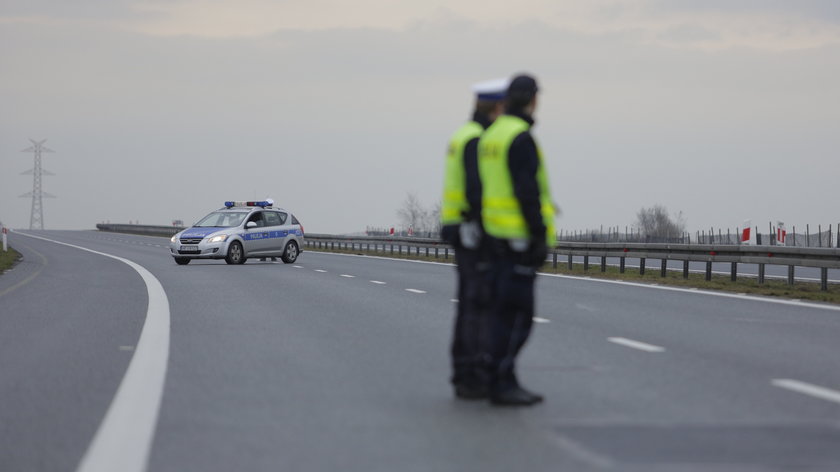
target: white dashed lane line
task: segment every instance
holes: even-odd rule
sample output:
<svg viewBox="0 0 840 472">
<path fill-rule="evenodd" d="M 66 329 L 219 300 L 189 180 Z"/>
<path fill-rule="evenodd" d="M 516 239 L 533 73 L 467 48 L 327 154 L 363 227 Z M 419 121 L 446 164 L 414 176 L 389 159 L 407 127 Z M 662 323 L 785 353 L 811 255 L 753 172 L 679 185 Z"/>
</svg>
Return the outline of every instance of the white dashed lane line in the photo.
<svg viewBox="0 0 840 472">
<path fill-rule="evenodd" d="M 622 337 L 610 337 L 607 341 L 627 347 L 651 353 L 657 353 L 664 352 L 665 348 L 658 346 Z"/>
<path fill-rule="evenodd" d="M 374 280 L 369 281 L 374 284 L 381 285 L 386 285 L 386 282 L 382 281 Z"/>
<path fill-rule="evenodd" d="M 449 300 L 453 303 L 459 303 L 459 300 L 457 299 L 451 299 Z"/>
<path fill-rule="evenodd" d="M 304 267 L 297 265 L 292 266 L 292 267 L 297 269 L 301 269 Z"/>
<path fill-rule="evenodd" d="M 552 322 L 548 319 L 540 317 L 533 317 L 533 321 L 537 323 L 549 323 Z"/>
<path fill-rule="evenodd" d="M 321 273 L 325 273 L 328 271 L 320 269 L 316 269 L 313 271 Z"/>
<path fill-rule="evenodd" d="M 409 288 L 404 290 L 412 293 L 423 294 L 427 293 L 427 292 L 422 290 Z"/>
<path fill-rule="evenodd" d="M 341 277 L 348 278 L 355 278 L 355 276 L 354 275 L 344 274 L 340 274 Z"/>
<path fill-rule="evenodd" d="M 775 386 L 795 392 L 816 398 L 837 403 L 840 403 L 840 392 L 827 388 L 791 379 L 774 379 L 771 383 Z"/>
</svg>

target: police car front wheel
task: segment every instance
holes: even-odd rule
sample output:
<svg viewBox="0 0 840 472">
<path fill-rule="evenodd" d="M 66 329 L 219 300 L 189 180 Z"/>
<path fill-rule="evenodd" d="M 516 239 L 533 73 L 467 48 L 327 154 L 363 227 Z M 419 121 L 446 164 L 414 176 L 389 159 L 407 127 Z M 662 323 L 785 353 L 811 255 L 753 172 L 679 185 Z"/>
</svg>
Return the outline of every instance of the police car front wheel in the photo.
<svg viewBox="0 0 840 472">
<path fill-rule="evenodd" d="M 176 264 L 180 265 L 184 265 L 189 264 L 190 260 L 189 258 L 181 257 L 174 257 Z"/>
<path fill-rule="evenodd" d="M 237 241 L 235 241 L 230 244 L 225 260 L 229 264 L 242 264 L 246 261 L 246 257 L 244 255 L 244 251 L 242 245 Z"/>
</svg>

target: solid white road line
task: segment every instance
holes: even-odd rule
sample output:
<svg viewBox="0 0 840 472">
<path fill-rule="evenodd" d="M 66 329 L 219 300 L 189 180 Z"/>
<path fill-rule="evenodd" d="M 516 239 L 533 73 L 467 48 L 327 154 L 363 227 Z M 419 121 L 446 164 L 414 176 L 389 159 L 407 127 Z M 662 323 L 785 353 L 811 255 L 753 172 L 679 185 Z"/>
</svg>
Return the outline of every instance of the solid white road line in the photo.
<svg viewBox="0 0 840 472">
<path fill-rule="evenodd" d="M 148 305 L 144 324 L 130 363 L 104 418 L 78 467 L 77 472 L 107 472 L 112 471 L 141 472 L 145 471 L 157 423 L 166 374 L 170 342 L 170 315 L 168 298 L 159 281 L 145 268 L 127 259 L 78 246 L 24 233 L 17 233 L 31 238 L 38 239 L 70 247 L 115 259 L 128 265 L 140 275 L 147 287 Z"/>
<path fill-rule="evenodd" d="M 414 289 L 408 288 L 410 289 L 404 289 L 407 291 L 412 293 L 423 294 L 427 293 L 427 292 L 422 290 Z"/>
<path fill-rule="evenodd" d="M 30 275 L 23 280 L 1 291 L 0 292 L 0 297 L 1 297 L 8 293 L 25 285 L 33 280 L 40 274 L 44 267 L 46 267 L 48 263 L 47 259 L 41 254 L 28 246 L 23 246 L 30 250 L 38 256 L 41 260 L 41 265 Z M 6 272 L 10 272 L 10 270 Z"/>
<path fill-rule="evenodd" d="M 644 288 L 678 292 L 698 294 L 702 295 L 762 302 L 768 303 L 836 311 L 840 311 L 840 306 L 807 302 L 803 302 L 799 300 L 776 299 L 769 297 L 764 297 L 748 295 L 742 295 L 735 293 L 716 292 L 696 289 L 698 288 L 685 288 L 623 281 L 556 274 L 538 273 L 539 276 L 577 280 L 585 280 L 591 282 L 598 283 L 622 285 Z"/>
<path fill-rule="evenodd" d="M 840 403 L 840 392 L 823 387 L 790 379 L 773 379 L 772 385 L 799 393 L 821 399 L 837 403 Z"/>
<path fill-rule="evenodd" d="M 371 280 L 370 282 L 374 284 L 383 285 L 387 284 L 386 283 L 386 282 L 375 280 Z"/>
<path fill-rule="evenodd" d="M 620 337 L 609 337 L 608 341 L 627 347 L 653 353 L 664 352 L 665 348 L 658 346 L 626 338 Z"/>
</svg>

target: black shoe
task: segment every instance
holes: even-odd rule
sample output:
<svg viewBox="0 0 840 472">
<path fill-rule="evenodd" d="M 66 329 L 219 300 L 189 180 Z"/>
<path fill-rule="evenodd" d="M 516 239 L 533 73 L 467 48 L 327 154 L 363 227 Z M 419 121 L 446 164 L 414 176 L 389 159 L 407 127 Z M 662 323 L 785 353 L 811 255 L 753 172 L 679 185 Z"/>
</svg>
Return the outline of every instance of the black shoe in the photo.
<svg viewBox="0 0 840 472">
<path fill-rule="evenodd" d="M 491 403 L 495 405 L 504 406 L 530 406 L 541 402 L 544 400 L 543 396 L 528 391 L 521 387 L 518 386 L 511 389 L 497 392 L 492 392 L 489 397 Z"/>
<path fill-rule="evenodd" d="M 455 396 L 460 399 L 469 400 L 479 400 L 488 398 L 488 391 L 486 387 L 466 384 L 455 384 Z"/>
</svg>

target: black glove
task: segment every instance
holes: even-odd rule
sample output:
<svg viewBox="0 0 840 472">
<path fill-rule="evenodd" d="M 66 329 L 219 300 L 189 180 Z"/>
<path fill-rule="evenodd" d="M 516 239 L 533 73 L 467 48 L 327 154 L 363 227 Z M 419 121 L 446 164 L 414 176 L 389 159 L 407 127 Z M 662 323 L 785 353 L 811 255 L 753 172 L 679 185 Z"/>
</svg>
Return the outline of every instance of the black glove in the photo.
<svg viewBox="0 0 840 472">
<path fill-rule="evenodd" d="M 460 246 L 459 227 L 461 225 L 446 225 L 441 228 L 440 238 L 445 242 L 449 244 L 454 247 Z"/>
<path fill-rule="evenodd" d="M 532 240 L 526 254 L 527 264 L 533 267 L 539 268 L 545 263 L 548 253 L 548 249 L 544 239 L 539 239 L 535 240 Z"/>
</svg>

